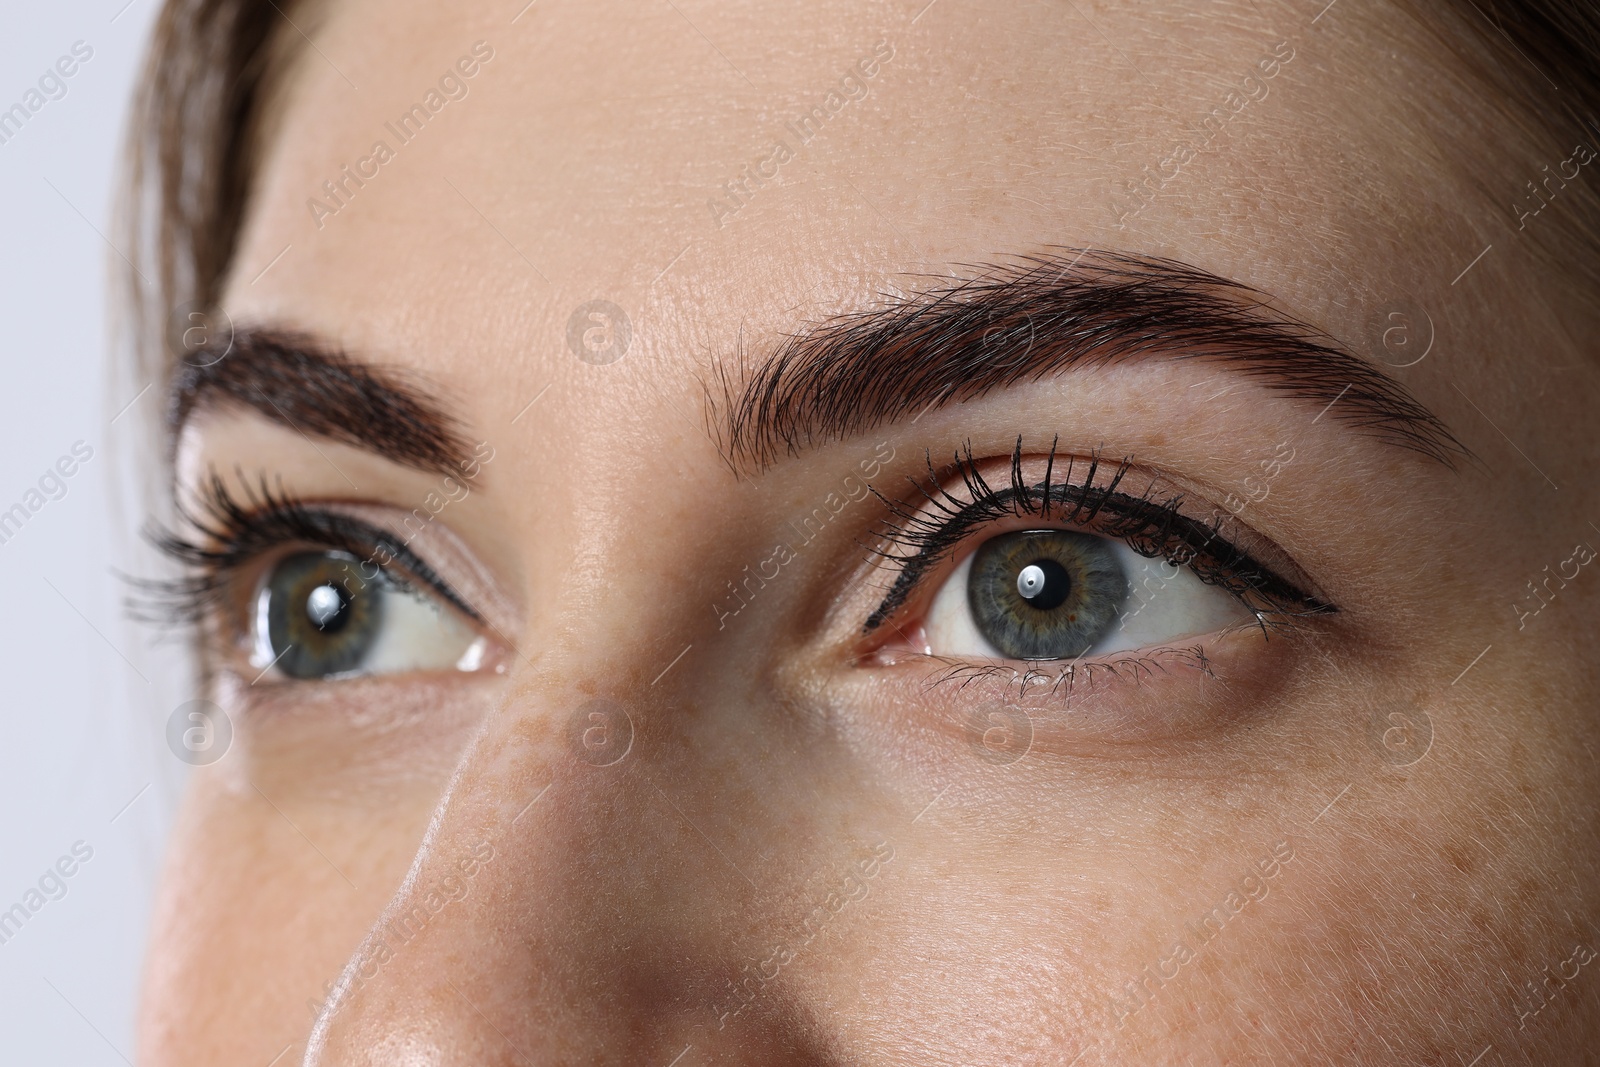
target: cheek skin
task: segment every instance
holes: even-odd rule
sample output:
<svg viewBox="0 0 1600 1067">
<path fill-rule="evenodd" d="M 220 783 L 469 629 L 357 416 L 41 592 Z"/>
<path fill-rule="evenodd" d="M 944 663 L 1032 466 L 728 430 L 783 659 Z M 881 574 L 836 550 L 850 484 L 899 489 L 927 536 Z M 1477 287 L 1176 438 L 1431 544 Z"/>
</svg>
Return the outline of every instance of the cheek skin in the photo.
<svg viewBox="0 0 1600 1067">
<path fill-rule="evenodd" d="M 1547 1013 L 1546 1028 L 1518 1032 L 1518 1009 L 1504 976 L 1540 978 L 1540 966 L 1560 960 L 1589 930 L 1576 893 L 1539 883 L 1548 852 L 1501 801 L 1430 805 L 1426 798 L 1465 794 L 1462 783 L 1436 767 L 1404 774 L 1373 768 L 1320 819 L 1321 797 L 1294 817 L 1168 812 L 1161 824 L 1133 830 L 1106 811 L 1096 825 L 1063 825 L 1055 848 L 1023 848 L 960 832 L 964 806 L 926 814 L 927 833 L 899 845 L 898 865 L 884 880 L 880 909 L 862 915 L 853 971 L 874 1026 L 863 1028 L 867 1046 L 891 1061 L 907 1047 L 928 1044 L 959 1060 L 981 1061 L 993 1038 L 966 1025 L 975 1003 L 987 1018 L 1010 1020 L 1004 1033 L 1008 1062 L 1058 1062 L 1090 1049 L 1083 1063 L 1162 1062 L 1175 1047 L 1202 1047 L 1229 1063 L 1291 1062 L 1308 1044 L 1337 1062 L 1388 1062 L 1402 1051 L 1419 1062 L 1443 1062 L 1476 1039 L 1466 1057 L 1490 1042 L 1512 1054 L 1569 1047 L 1584 1027 L 1581 1009 Z M 1284 837 L 1294 851 L 1264 882 L 1267 894 L 1252 902 L 1238 887 Z M 1556 931 L 1547 916 L 1569 905 L 1576 923 Z M 1230 917 L 1203 928 L 1214 908 L 1234 909 Z M 1178 943 L 1193 956 L 1179 965 Z"/>
<path fill-rule="evenodd" d="M 334 981 L 403 877 L 457 759 L 484 715 L 487 698 L 464 698 L 457 687 L 416 684 L 401 692 L 362 682 L 370 696 L 330 693 L 310 699 L 287 693 L 265 697 L 225 678 L 215 697 L 224 707 L 249 709 L 235 718 L 232 747 L 219 762 L 196 770 L 174 830 L 153 921 L 140 1032 L 140 1062 L 231 1062 L 245 1056 L 266 1063 L 289 1043 L 301 1046 Z M 251 1004 L 253 1025 L 235 1026 L 228 1001 Z M 214 1025 L 195 1025 L 195 1009 L 215 1004 Z M 271 981 L 242 980 L 240 960 Z"/>
<path fill-rule="evenodd" d="M 315 1016 L 311 1005 L 325 1000 L 327 983 L 335 979 L 404 873 L 433 806 L 432 796 L 391 804 L 385 820 L 364 809 L 330 817 L 309 805 L 280 801 L 281 812 L 254 790 L 241 794 L 210 768 L 196 773 L 173 834 L 154 917 L 144 982 L 139 1061 L 155 1063 L 233 1062 L 242 1055 L 266 1063 L 289 1043 L 302 1043 Z M 240 1028 L 231 1021 L 238 1002 L 249 1003 L 254 1023 Z"/>
</svg>

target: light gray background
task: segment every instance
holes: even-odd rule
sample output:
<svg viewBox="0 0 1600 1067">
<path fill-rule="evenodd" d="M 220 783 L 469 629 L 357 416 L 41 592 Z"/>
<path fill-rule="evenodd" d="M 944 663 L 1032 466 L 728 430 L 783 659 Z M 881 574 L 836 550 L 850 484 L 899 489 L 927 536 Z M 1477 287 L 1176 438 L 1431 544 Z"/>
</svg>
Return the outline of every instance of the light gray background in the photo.
<svg viewBox="0 0 1600 1067">
<path fill-rule="evenodd" d="M 106 282 L 113 235 L 111 206 L 125 114 L 158 0 L 45 2 L 7 4 L 0 41 L 0 109 L 10 108 L 76 40 L 89 43 L 94 54 L 70 80 L 65 97 L 47 102 L 0 151 L 0 203 L 5 206 L 0 244 L 0 320 L 4 325 L 4 388 L 0 390 L 0 511 L 14 504 L 75 441 L 84 440 L 96 454 L 69 482 L 66 496 L 43 507 L 0 551 L 0 662 L 6 730 L 0 745 L 0 912 L 14 904 L 79 839 L 93 848 L 93 857 L 67 882 L 68 893 L 42 907 L 0 950 L 0 1060 L 7 1064 L 97 1066 L 131 1062 L 137 980 L 161 849 L 184 769 L 164 748 L 164 718 L 184 695 L 179 656 L 124 619 L 114 565 L 149 570 L 149 558 L 120 547 L 137 519 L 137 496 L 128 491 L 119 509 L 112 492 L 136 457 L 129 432 L 158 412 L 159 392 L 152 387 L 111 426 L 110 419 L 139 389 L 107 374 L 112 339 Z"/>
</svg>

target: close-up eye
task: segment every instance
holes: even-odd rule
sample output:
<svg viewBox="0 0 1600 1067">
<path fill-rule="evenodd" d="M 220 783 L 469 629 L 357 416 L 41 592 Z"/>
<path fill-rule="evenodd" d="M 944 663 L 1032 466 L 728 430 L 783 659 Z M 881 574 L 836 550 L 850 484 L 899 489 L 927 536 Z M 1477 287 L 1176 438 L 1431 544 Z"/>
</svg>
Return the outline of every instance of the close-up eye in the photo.
<svg viewBox="0 0 1600 1067">
<path fill-rule="evenodd" d="M 146 596 L 134 602 L 145 614 L 163 621 L 193 624 L 215 637 L 222 658 L 245 661 L 256 680 L 328 680 L 419 672 L 476 672 L 495 665 L 493 642 L 483 631 L 483 618 L 411 542 L 348 507 L 306 503 L 264 483 L 245 483 L 242 495 L 214 473 L 192 502 L 180 508 L 180 530 L 154 529 L 153 543 L 187 573 L 178 579 L 134 583 Z M 450 542 L 431 536 L 428 543 L 444 551 Z"/>
<path fill-rule="evenodd" d="M 413 586 L 401 586 L 380 572 L 370 579 L 361 578 L 361 560 L 346 551 L 300 552 L 282 558 L 269 569 L 256 596 L 253 626 L 254 663 L 295 679 L 329 678 L 433 670 L 475 670 L 481 664 L 487 642 L 455 610 Z"/>
<path fill-rule="evenodd" d="M 1026 660 L 1066 660 L 1134 650 L 1254 622 L 1254 618 L 1234 595 L 1203 583 L 1185 567 L 1140 555 L 1125 544 L 1090 533 L 1057 529 L 1033 529 L 1000 534 L 984 542 L 960 563 L 935 594 L 922 626 L 928 652 L 937 656 Z"/>
<path fill-rule="evenodd" d="M 917 485 L 921 503 L 892 504 L 883 556 L 892 576 L 886 595 L 865 626 L 869 637 L 886 642 L 871 650 L 877 662 L 892 662 L 910 654 L 959 663 L 983 661 L 1066 662 L 1158 650 L 1171 644 L 1248 627 L 1288 629 L 1297 621 L 1337 610 L 1313 591 L 1285 552 L 1231 516 L 1126 461 L 1116 464 L 1074 457 L 1026 457 L 1020 439 L 1009 461 L 978 460 L 967 447 L 941 476 L 929 465 L 929 485 Z M 992 487 L 984 473 L 1005 479 Z"/>
</svg>

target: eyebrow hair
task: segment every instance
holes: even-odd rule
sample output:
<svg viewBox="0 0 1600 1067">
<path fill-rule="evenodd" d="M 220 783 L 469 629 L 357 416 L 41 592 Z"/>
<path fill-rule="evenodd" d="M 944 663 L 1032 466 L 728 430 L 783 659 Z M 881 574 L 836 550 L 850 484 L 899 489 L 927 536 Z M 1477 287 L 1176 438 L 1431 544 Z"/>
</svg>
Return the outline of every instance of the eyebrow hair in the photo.
<svg viewBox="0 0 1600 1067">
<path fill-rule="evenodd" d="M 167 423 L 174 446 L 185 423 L 204 405 L 232 401 L 305 435 L 314 435 L 367 449 L 406 467 L 454 475 L 472 454 L 456 417 L 429 395 L 440 391 L 414 373 L 362 363 L 306 334 L 259 328 L 239 329 L 222 350 L 202 348 L 177 364 L 168 392 Z"/>
<path fill-rule="evenodd" d="M 747 467 L 764 471 L 781 458 L 828 441 L 851 437 L 936 407 L 977 399 L 999 389 L 1077 369 L 1101 367 L 1150 358 L 1199 361 L 1220 367 L 1311 405 L 1366 434 L 1453 467 L 1468 452 L 1441 421 L 1397 382 L 1304 322 L 1272 312 L 1266 296 L 1248 286 L 1170 259 L 1093 250 L 1066 250 L 975 268 L 975 276 L 886 301 L 882 307 L 844 314 L 789 338 L 752 372 L 736 375 L 719 366 L 722 402 L 707 391 L 720 449 L 736 473 Z"/>
</svg>

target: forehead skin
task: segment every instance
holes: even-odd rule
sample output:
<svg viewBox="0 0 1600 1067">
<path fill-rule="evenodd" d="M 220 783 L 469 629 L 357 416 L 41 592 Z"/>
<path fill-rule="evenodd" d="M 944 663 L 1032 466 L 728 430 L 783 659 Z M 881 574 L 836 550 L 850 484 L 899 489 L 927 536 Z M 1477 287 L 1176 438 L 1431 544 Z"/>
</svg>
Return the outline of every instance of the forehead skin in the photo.
<svg viewBox="0 0 1600 1067">
<path fill-rule="evenodd" d="M 360 717 L 329 695 L 240 724 L 241 756 L 198 773 L 176 838 L 154 939 L 140 1042 L 149 1063 L 314 1063 L 661 1062 L 867 1063 L 1442 1062 L 1566 1062 L 1600 1030 L 1595 974 L 1559 980 L 1594 942 L 1596 595 L 1585 571 L 1523 629 L 1512 606 L 1593 531 L 1596 379 L 1585 314 L 1504 208 L 1552 154 L 1464 159 L 1445 146 L 1483 125 L 1446 55 L 1409 21 L 1369 5 L 1024 3 L 533 3 L 349 3 L 296 22 L 312 36 L 284 90 L 224 304 L 235 320 L 310 331 L 362 357 L 426 373 L 496 458 L 453 527 L 524 608 L 508 677 L 491 687 L 369 685 Z M 886 437 L 908 472 L 971 436 L 1002 456 L 1019 432 L 1142 456 L 1208 485 L 1238 486 L 1289 435 L 1304 456 L 1257 511 L 1264 528 L 1335 594 L 1350 621 L 1280 685 L 1242 671 L 1238 689 L 1265 709 L 1244 728 L 1103 757 L 1048 752 L 1013 769 L 970 766 L 890 694 L 786 684 L 787 656 L 827 625 L 837 567 L 809 558 L 793 578 L 798 602 L 720 636 L 708 604 L 771 544 L 767 514 L 802 515 Z M 1021 390 L 784 462 L 764 477 L 734 480 L 706 432 L 705 383 L 812 323 L 977 264 L 1059 246 L 1170 256 L 1255 287 L 1364 356 L 1388 310 L 1423 307 L 1436 335 L 1428 359 L 1393 371 L 1478 457 L 1455 473 L 1362 441 L 1306 412 L 1206 388 L 1196 367 L 1141 368 Z M 362 497 L 405 508 L 427 485 L 354 451 L 217 412 L 185 437 L 180 475 L 245 459 L 288 474 L 303 496 Z M 482 840 L 496 850 L 468 891 L 312 1033 L 312 1010 L 384 909 L 405 910 Z M 623 701 L 640 724 L 637 755 L 608 776 L 574 766 L 561 741 L 573 704 L 598 692 Z M 595 298 L 623 308 L 633 333 L 624 359 L 597 367 L 568 348 L 569 318 Z M 886 839 L 894 857 L 802 952 L 793 931 L 868 846 Z M 1172 978 L 1172 942 L 1266 866 L 1268 889 Z M 408 144 L 389 128 L 480 40 L 494 53 Z M 1434 747 L 1413 765 L 1383 760 L 1370 737 L 1388 702 L 1429 719 Z M 726 1029 L 711 1008 L 785 946 L 795 958 Z M 320 220 L 307 205 L 381 139 L 394 155 Z M 789 127 L 871 57 L 878 69 L 808 140 Z M 1174 168 L 1172 157 L 1220 106 L 1228 116 L 1210 144 Z M 1152 991 L 1149 1005 L 1121 1020 L 1107 1008 L 1132 982 Z M 1169 177 L 1144 207 L 1127 187 L 1148 169 Z"/>
</svg>

